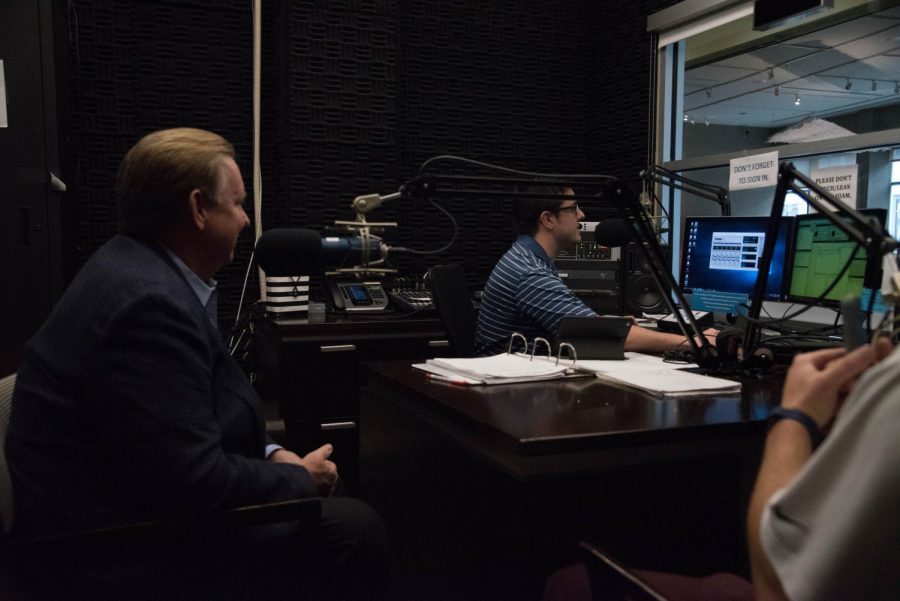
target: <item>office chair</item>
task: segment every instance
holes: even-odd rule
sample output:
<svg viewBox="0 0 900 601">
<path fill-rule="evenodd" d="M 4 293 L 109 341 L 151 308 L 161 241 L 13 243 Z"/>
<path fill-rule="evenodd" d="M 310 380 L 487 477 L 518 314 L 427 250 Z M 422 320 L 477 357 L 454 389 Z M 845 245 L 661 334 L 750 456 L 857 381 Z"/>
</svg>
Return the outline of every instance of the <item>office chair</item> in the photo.
<svg viewBox="0 0 900 601">
<path fill-rule="evenodd" d="M 5 454 L 5 441 L 8 429 L 16 374 L 0 379 L 0 531 L 0 600 L 58 598 L 59 591 L 44 590 L 48 585 L 53 586 L 54 573 L 43 574 L 40 565 L 26 578 L 16 573 L 21 566 L 23 557 L 43 558 L 50 554 L 69 554 L 102 547 L 117 549 L 135 548 L 153 542 L 177 543 L 200 536 L 211 535 L 229 529 L 264 524 L 291 521 L 298 522 L 301 528 L 312 530 L 319 525 L 321 513 L 321 498 L 298 499 L 267 504 L 241 507 L 197 517 L 161 520 L 65 534 L 38 539 L 24 540 L 10 535 L 14 514 L 12 486 Z"/>
<path fill-rule="evenodd" d="M 587 569 L 590 582 L 595 597 L 606 599 L 620 599 L 630 601 L 667 601 L 666 597 L 654 588 L 631 569 L 621 564 L 607 553 L 591 543 L 582 541 L 579 545 Z"/>
<path fill-rule="evenodd" d="M 435 307 L 449 340 L 451 351 L 455 357 L 471 357 L 474 353 L 474 340 L 476 317 L 464 271 L 457 263 L 447 265 L 436 265 L 428 270 L 427 276 Z"/>
<path fill-rule="evenodd" d="M 593 598 L 608 601 L 612 600 L 633 601 L 664 601 L 682 598 L 747 600 L 754 599 L 753 587 L 749 581 L 736 574 L 724 572 L 719 572 L 700 577 L 661 572 L 638 570 L 625 566 L 606 552 L 590 542 L 581 542 L 579 546 L 589 579 Z"/>
</svg>

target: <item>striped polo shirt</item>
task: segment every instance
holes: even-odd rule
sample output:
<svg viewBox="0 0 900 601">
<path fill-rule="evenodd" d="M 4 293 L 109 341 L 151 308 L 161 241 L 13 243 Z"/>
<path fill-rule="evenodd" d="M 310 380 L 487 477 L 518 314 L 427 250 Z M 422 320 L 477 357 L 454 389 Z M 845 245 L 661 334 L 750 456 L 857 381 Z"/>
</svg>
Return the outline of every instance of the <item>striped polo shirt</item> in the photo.
<svg viewBox="0 0 900 601">
<path fill-rule="evenodd" d="M 561 318 L 565 316 L 596 316 L 596 314 L 571 292 L 559 276 L 551 259 L 532 236 L 520 235 L 509 250 L 502 256 L 493 270 L 484 288 L 475 332 L 475 353 L 478 357 L 506 352 L 511 334 L 516 331 L 524 334 L 530 343 L 536 335 L 552 340 L 556 335 Z"/>
</svg>

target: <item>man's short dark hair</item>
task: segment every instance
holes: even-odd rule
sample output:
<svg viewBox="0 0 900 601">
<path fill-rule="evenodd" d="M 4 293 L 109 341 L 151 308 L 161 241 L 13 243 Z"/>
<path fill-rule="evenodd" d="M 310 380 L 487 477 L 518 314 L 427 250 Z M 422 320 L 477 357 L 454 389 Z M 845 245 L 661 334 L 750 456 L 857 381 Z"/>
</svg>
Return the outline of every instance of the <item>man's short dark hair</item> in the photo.
<svg viewBox="0 0 900 601">
<path fill-rule="evenodd" d="M 538 231 L 539 220 L 542 213 L 546 211 L 557 212 L 565 199 L 560 197 L 565 193 L 565 188 L 560 186 L 546 186 L 530 186 L 522 188 L 520 192 L 531 194 L 546 194 L 546 197 L 530 196 L 516 198 L 514 205 L 515 228 L 518 234 L 533 235 Z"/>
</svg>

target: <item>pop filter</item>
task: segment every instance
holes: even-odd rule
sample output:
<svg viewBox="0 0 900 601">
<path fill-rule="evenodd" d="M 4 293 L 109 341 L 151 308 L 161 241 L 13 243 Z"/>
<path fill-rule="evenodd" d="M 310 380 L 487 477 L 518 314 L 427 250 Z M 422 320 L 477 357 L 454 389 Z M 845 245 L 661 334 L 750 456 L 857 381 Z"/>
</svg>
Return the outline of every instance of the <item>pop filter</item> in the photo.
<svg viewBox="0 0 900 601">
<path fill-rule="evenodd" d="M 255 250 L 256 259 L 260 267 L 270 276 L 286 276 L 302 274 L 318 274 L 322 269 L 322 258 L 323 254 L 320 234 L 315 230 L 295 228 L 274 228 L 264 232 L 257 242 Z"/>
<path fill-rule="evenodd" d="M 615 247 L 626 246 L 635 239 L 634 231 L 622 218 L 611 218 L 604 220 L 597 225 L 594 231 L 595 241 L 602 246 Z"/>
</svg>

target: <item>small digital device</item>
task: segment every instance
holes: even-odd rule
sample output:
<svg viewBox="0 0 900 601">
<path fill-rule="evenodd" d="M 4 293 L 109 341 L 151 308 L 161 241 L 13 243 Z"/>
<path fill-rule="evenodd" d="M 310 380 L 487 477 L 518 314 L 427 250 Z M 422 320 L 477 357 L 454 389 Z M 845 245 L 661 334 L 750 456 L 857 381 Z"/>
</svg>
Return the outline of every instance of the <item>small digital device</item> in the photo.
<svg viewBox="0 0 900 601">
<path fill-rule="evenodd" d="M 388 298 L 380 283 L 376 282 L 344 281 L 328 279 L 325 284 L 329 292 L 330 300 L 336 310 L 345 310 L 349 312 L 360 311 L 380 311 L 386 309 L 388 305 Z"/>
<path fill-rule="evenodd" d="M 859 248 L 856 242 L 826 217 L 820 214 L 796 216 L 793 249 L 789 256 L 786 300 L 793 302 L 817 302 L 836 307 L 849 295 L 862 297 L 864 287 L 880 288 L 880 262 L 873 266 L 867 265 L 867 254 L 864 248 Z M 859 213 L 879 219 L 884 226 L 887 212 L 883 209 L 861 209 Z M 818 300 L 830 288 L 822 300 Z"/>
<path fill-rule="evenodd" d="M 630 317 L 612 317 L 608 316 L 590 317 L 566 316 L 561 318 L 556 341 L 557 348 L 560 343 L 568 343 L 575 348 L 577 360 L 599 359 L 604 360 L 624 360 L 624 344 L 633 321 Z"/>
<path fill-rule="evenodd" d="M 860 308 L 860 298 L 854 295 L 851 295 L 844 298 L 841 302 L 841 309 L 843 320 L 843 338 L 844 344 L 847 350 L 852 350 L 862 345 L 866 342 L 866 335 L 862 323 L 862 314 Z"/>
<path fill-rule="evenodd" d="M 679 281 L 684 293 L 692 295 L 691 308 L 701 310 L 736 314 L 738 305 L 748 305 L 754 292 L 758 274 L 758 265 L 762 257 L 769 218 L 753 216 L 743 217 L 704 217 L 686 217 L 684 229 Z M 783 300 L 785 265 L 793 229 L 793 218 L 787 217 L 781 222 L 768 275 L 764 300 Z"/>
</svg>

